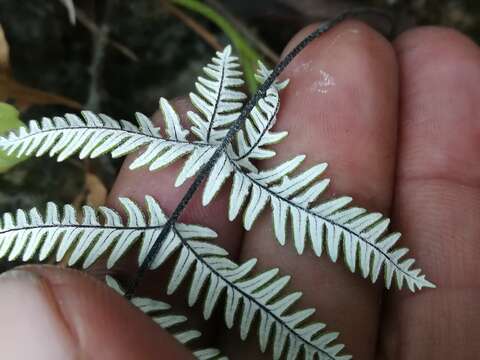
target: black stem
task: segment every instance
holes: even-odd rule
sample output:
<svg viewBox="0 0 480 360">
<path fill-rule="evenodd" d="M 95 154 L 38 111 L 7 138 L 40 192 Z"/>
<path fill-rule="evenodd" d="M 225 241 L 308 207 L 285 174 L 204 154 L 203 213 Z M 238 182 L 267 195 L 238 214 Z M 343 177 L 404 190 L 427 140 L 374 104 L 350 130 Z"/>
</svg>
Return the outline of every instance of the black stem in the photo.
<svg viewBox="0 0 480 360">
<path fill-rule="evenodd" d="M 315 30 L 307 36 L 278 63 L 265 81 L 258 89 L 254 95 L 242 109 L 241 113 L 237 120 L 232 124 L 223 140 L 209 160 L 200 170 L 193 183 L 187 191 L 165 224 L 162 230 L 136 274 L 136 275 L 129 285 L 125 294 L 125 297 L 130 300 L 134 295 L 137 288 L 146 271 L 150 268 L 163 242 L 187 205 L 224 151 L 243 124 L 245 120 L 259 100 L 265 96 L 267 90 L 293 59 L 311 42 L 347 18 L 363 14 L 376 14 L 390 18 L 389 14 L 381 10 L 372 8 L 360 8 L 347 11 L 332 19 L 323 23 Z"/>
</svg>

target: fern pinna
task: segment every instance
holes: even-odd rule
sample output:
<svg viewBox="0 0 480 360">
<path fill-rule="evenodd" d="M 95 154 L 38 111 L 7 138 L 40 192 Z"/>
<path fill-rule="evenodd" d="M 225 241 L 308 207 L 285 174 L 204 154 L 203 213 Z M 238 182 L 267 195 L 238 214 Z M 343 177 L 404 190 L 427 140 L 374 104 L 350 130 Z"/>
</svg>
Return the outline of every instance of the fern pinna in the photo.
<svg viewBox="0 0 480 360">
<path fill-rule="evenodd" d="M 131 303 L 144 313 L 150 316 L 154 322 L 164 329 L 169 331 L 181 343 L 186 345 L 202 336 L 201 332 L 194 330 L 177 331 L 173 332 L 176 327 L 186 322 L 188 318 L 182 315 L 170 314 L 171 307 L 172 306 L 164 302 L 148 298 L 140 297 L 131 298 Z M 218 349 L 212 348 L 197 350 L 193 352 L 194 357 L 200 360 L 228 360 L 228 358 L 222 355 Z M 122 296 L 126 293 L 119 282 L 108 274 L 105 279 L 106 284 L 116 292 Z"/>
<path fill-rule="evenodd" d="M 325 253 L 335 262 L 342 253 L 348 268 L 375 282 L 382 272 L 388 289 L 394 281 L 400 289 L 405 283 L 411 291 L 434 286 L 414 265 L 414 260 L 406 257 L 407 249 L 395 247 L 400 238 L 399 233 L 388 233 L 389 220 L 381 215 L 351 205 L 352 199 L 347 196 L 331 199 L 319 199 L 329 185 L 329 179 L 322 177 L 328 165 L 322 163 L 300 173 L 295 171 L 306 157 L 300 154 L 271 169 L 258 171 L 255 162 L 274 157 L 276 153 L 267 146 L 280 142 L 288 133 L 272 131 L 280 105 L 280 92 L 289 81 L 273 83 L 249 114 L 244 124 L 210 170 L 203 193 L 203 206 L 210 204 L 229 178 L 233 177 L 228 216 L 231 221 L 243 213 L 243 226 L 249 231 L 261 213 L 270 205 L 276 240 L 283 246 L 291 232 L 296 253 L 302 254 L 308 244 L 318 257 Z M 136 113 L 137 125 L 86 111 L 80 117 L 73 114 L 30 122 L 27 127 L 0 139 L 0 148 L 11 155 L 56 156 L 60 162 L 77 153 L 80 158 L 94 158 L 107 153 L 119 157 L 142 150 L 129 168 L 148 167 L 152 172 L 186 157 L 174 185 L 179 186 L 199 172 L 218 148 L 232 123 L 239 117 L 246 96 L 241 90 L 243 82 L 237 59 L 229 46 L 213 58 L 195 84 L 196 92 L 189 94 L 195 110 L 187 113 L 192 125 L 189 129 L 183 128 L 178 114 L 165 98 L 159 99 L 164 122 L 163 131 L 142 114 Z M 279 275 L 279 269 L 272 269 L 258 274 L 254 272 L 255 258 L 239 265 L 229 259 L 226 250 L 207 241 L 216 236 L 214 231 L 201 226 L 176 223 L 170 230 L 150 265 L 151 269 L 160 267 L 171 256 L 177 257 L 167 289 L 168 294 L 175 292 L 193 268 L 187 298 L 190 305 L 202 301 L 203 315 L 207 320 L 222 298 L 225 304 L 224 318 L 228 328 L 239 323 L 242 340 L 246 338 L 253 324 L 257 324 L 260 349 L 265 352 L 270 342 L 274 358 L 303 359 L 346 359 L 351 357 L 342 353 L 343 345 L 334 343 L 338 333 L 324 332 L 325 324 L 309 320 L 315 310 L 293 310 L 293 306 L 302 294 L 298 292 L 286 294 L 284 289 L 291 278 Z M 50 202 L 43 217 L 37 209 L 4 215 L 0 231 L 0 257 L 24 261 L 53 259 L 88 268 L 103 256 L 107 256 L 107 266 L 112 268 L 131 246 L 138 246 L 138 264 L 143 264 L 167 220 L 157 201 L 147 195 L 145 203 L 147 217 L 138 205 L 126 198 L 119 199 L 128 216 L 125 222 L 114 209 L 100 207 L 98 211 L 86 205 L 81 216 L 68 204 L 61 210 Z M 256 78 L 262 83 L 270 75 L 270 71 L 260 62 Z M 205 352 L 214 356 L 198 358 L 216 358 L 217 351 Z"/>
</svg>

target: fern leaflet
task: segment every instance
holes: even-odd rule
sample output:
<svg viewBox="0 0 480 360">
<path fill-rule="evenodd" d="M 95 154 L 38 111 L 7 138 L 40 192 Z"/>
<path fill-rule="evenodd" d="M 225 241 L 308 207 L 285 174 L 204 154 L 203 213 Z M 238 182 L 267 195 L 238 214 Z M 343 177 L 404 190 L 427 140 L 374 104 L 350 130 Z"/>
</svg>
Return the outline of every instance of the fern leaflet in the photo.
<svg viewBox="0 0 480 360">
<path fill-rule="evenodd" d="M 242 72 L 238 70 L 239 66 L 237 57 L 232 56 L 231 51 L 231 46 L 227 46 L 222 52 L 217 52 L 217 56 L 213 57 L 212 62 L 203 68 L 206 78 L 199 76 L 195 86 L 200 96 L 195 93 L 190 93 L 190 98 L 195 107 L 200 111 L 201 115 L 192 111 L 187 114 L 193 124 L 192 131 L 198 138 L 207 143 L 216 143 L 221 142 L 226 133 L 226 128 L 233 123 L 240 113 L 238 110 L 243 106 L 242 101 L 246 99 L 246 95 L 235 89 L 245 84 L 241 77 Z"/>
<path fill-rule="evenodd" d="M 160 137 L 160 129 L 153 126 L 152 122 L 143 114 L 137 112 L 136 116 L 139 126 L 133 125 L 125 120 L 117 121 L 103 114 L 97 115 L 89 111 L 82 112 L 83 119 L 73 114 L 68 114 L 64 117 L 44 118 L 40 122 L 33 120 L 29 122 L 27 127 L 20 128 L 17 133 L 11 132 L 8 137 L 0 137 L 0 148 L 8 154 L 20 157 L 24 155 L 34 155 L 38 157 L 47 154 L 51 157 L 57 156 L 58 161 L 62 161 L 78 152 L 80 159 L 89 158 L 95 158 L 108 152 L 114 157 L 120 157 L 131 153 L 142 147 L 146 146 L 151 170 L 157 169 L 168 164 L 198 147 L 210 145 L 197 143 L 191 144 L 186 139 L 189 130 L 182 129 L 178 116 L 169 103 L 162 98 L 160 104 L 166 127 L 166 138 Z"/>
<path fill-rule="evenodd" d="M 166 219 L 157 202 L 152 197 L 146 196 L 146 202 L 147 208 L 150 215 L 147 223 L 141 210 L 134 202 L 127 198 L 119 198 L 127 214 L 128 220 L 126 224 L 115 210 L 105 207 L 98 208 L 104 220 L 102 222 L 95 209 L 89 206 L 83 206 L 83 215 L 78 215 L 72 205 L 65 205 L 62 212 L 54 203 L 48 203 L 44 218 L 36 208 L 27 211 L 17 210 L 16 214 L 7 213 L 3 214 L 3 223 L 0 227 L 0 259 L 8 256 L 9 261 L 19 260 L 24 261 L 45 261 L 56 249 L 55 262 L 66 261 L 69 266 L 74 266 L 83 260 L 82 268 L 86 269 L 108 251 L 109 253 L 107 267 L 111 268 L 138 239 L 142 238 L 142 244 L 139 255 L 140 263 L 148 252 Z M 178 224 L 176 230 L 184 239 L 206 239 L 216 237 L 216 233 L 209 229 L 195 225 Z"/>
<path fill-rule="evenodd" d="M 186 316 L 171 314 L 170 312 L 171 306 L 167 303 L 149 298 L 141 297 L 136 297 L 131 299 L 131 303 L 141 311 L 152 318 L 152 320 L 165 330 L 172 332 L 171 328 L 183 324 L 188 320 Z M 192 352 L 196 359 L 203 360 L 229 360 L 226 356 L 221 355 L 220 350 L 213 348 L 206 348 Z M 186 345 L 192 341 L 197 339 L 201 336 L 201 332 L 194 330 L 188 330 L 186 331 L 171 333 L 180 343 Z M 112 277 L 107 275 L 105 279 L 106 284 L 120 295 L 124 295 L 124 290 L 117 280 Z"/>
</svg>

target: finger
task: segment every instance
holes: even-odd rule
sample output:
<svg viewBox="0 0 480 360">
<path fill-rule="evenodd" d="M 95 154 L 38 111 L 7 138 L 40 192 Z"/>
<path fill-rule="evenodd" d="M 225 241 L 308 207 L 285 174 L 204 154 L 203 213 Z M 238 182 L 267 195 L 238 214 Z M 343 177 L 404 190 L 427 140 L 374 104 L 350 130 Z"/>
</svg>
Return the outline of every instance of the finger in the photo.
<svg viewBox="0 0 480 360">
<path fill-rule="evenodd" d="M 193 359 L 192 354 L 170 335 L 143 314 L 100 283 L 79 272 L 50 267 L 25 267 L 2 274 L 0 278 L 0 314 L 3 324 L 0 328 L 0 342 L 2 350 L 2 358 L 15 360 L 26 359 L 52 360 L 75 359 L 126 359 L 158 359 L 159 355 L 169 359 Z"/>
<path fill-rule="evenodd" d="M 290 85 L 282 94 L 282 104 L 276 129 L 288 130 L 289 136 L 275 149 L 278 153 L 273 162 L 277 164 L 301 153 L 307 154 L 305 168 L 325 161 L 330 164 L 328 174 L 333 179 L 329 194 L 352 195 L 356 200 L 356 204 L 387 213 L 391 202 L 396 141 L 397 87 L 397 67 L 393 48 L 384 38 L 366 25 L 359 22 L 349 21 L 343 23 L 310 45 L 297 57 L 287 69 L 284 76 L 291 79 Z M 297 255 L 291 242 L 284 247 L 279 246 L 274 237 L 271 222 L 271 214 L 266 214 L 256 222 L 252 232 L 246 233 L 241 255 L 244 259 L 258 256 L 263 268 L 280 267 L 283 273 L 292 275 L 292 288 L 304 292 L 302 306 L 317 308 L 317 319 L 328 324 L 330 330 L 338 330 L 342 335 L 340 341 L 348 344 L 348 351 L 358 359 L 370 359 L 375 349 L 380 297 L 380 290 L 357 275 L 352 275 L 343 264 L 332 264 L 326 255 L 318 259 L 310 250 L 301 256 Z M 292 40 L 288 48 L 300 41 L 313 27 L 303 31 Z"/>
<path fill-rule="evenodd" d="M 144 168 L 133 170 L 128 168 L 137 155 L 132 155 L 127 158 L 109 196 L 109 203 L 116 208 L 121 208 L 118 201 L 118 197 L 128 197 L 140 204 L 144 204 L 145 195 L 151 195 L 157 200 L 167 216 L 171 214 L 183 196 L 193 180 L 187 181 L 182 187 L 174 187 L 175 180 L 185 162 L 181 160 L 159 171 L 152 172 Z M 214 200 L 208 207 L 204 207 L 201 202 L 202 188 L 196 193 L 180 218 L 180 222 L 192 224 L 197 224 L 211 228 L 218 234 L 218 238 L 213 241 L 223 247 L 235 258 L 238 254 L 238 250 L 243 231 L 240 221 L 230 222 L 227 216 L 228 191 L 229 187 L 227 183 L 219 192 Z M 185 289 L 190 279 L 186 279 L 183 286 L 167 301 L 174 303 L 182 311 L 188 314 L 192 324 L 203 332 L 206 338 L 216 331 L 216 327 L 204 324 L 202 313 L 199 309 L 201 302 L 192 310 L 188 305 Z M 140 293 L 161 298 L 165 295 L 174 260 L 157 271 L 147 273 L 140 286 Z M 127 275 L 134 276 L 138 266 L 136 257 L 138 249 L 134 249 L 133 256 L 121 261 L 115 271 L 120 271 Z M 186 101 L 180 100 L 173 103 L 181 117 L 192 107 Z M 161 112 L 154 114 L 153 120 L 158 126 L 164 127 Z M 186 121 L 183 127 L 187 128 Z"/>
<path fill-rule="evenodd" d="M 387 308 L 381 347 L 382 357 L 388 359 L 476 359 L 480 350 L 479 334 L 480 330 L 480 281 L 478 263 L 480 252 L 480 169 L 478 158 L 480 151 L 480 122 L 478 116 L 480 112 L 480 50 L 472 41 L 455 31 L 438 28 L 422 28 L 405 33 L 395 42 L 401 70 L 401 109 L 398 176 L 395 197 L 394 217 L 404 235 L 404 242 L 438 288 L 413 295 L 402 292 L 391 294 Z"/>
</svg>

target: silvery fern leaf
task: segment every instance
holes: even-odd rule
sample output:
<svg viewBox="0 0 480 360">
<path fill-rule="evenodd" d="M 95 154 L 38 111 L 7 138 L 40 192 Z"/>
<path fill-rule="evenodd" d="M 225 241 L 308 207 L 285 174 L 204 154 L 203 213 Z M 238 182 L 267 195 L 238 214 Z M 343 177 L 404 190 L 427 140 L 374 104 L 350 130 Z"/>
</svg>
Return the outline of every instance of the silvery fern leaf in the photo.
<svg viewBox="0 0 480 360">
<path fill-rule="evenodd" d="M 210 229 L 196 225 L 176 224 L 170 232 L 151 265 L 152 269 L 158 268 L 169 258 L 176 255 L 177 260 L 167 287 L 167 294 L 173 294 L 194 269 L 188 292 L 188 303 L 193 306 L 203 298 L 203 317 L 209 318 L 225 293 L 225 322 L 229 328 L 239 321 L 241 338 L 246 339 L 254 323 L 257 327 L 261 351 L 265 351 L 271 339 L 274 358 L 279 359 L 284 353 L 287 359 L 293 360 L 303 351 L 304 359 L 350 359 L 348 355 L 338 355 L 344 346 L 332 343 L 338 337 L 338 333 L 323 333 L 324 324 L 309 321 L 315 310 L 291 311 L 291 307 L 301 297 L 301 293 L 282 294 L 291 277 L 278 275 L 279 269 L 272 269 L 255 275 L 253 271 L 256 258 L 239 265 L 227 258 L 228 253 L 222 247 L 198 240 L 215 237 L 215 233 Z M 101 219 L 92 207 L 85 206 L 81 216 L 69 205 L 64 206 L 61 214 L 56 204 L 48 203 L 46 214 L 43 218 L 35 208 L 29 211 L 18 210 L 15 216 L 9 213 L 4 214 L 0 232 L 0 258 L 8 256 L 9 260 L 19 259 L 27 261 L 37 257 L 40 261 L 44 260 L 56 249 L 55 261 L 64 261 L 71 267 L 83 260 L 83 268 L 88 267 L 101 256 L 108 253 L 107 268 L 111 267 L 133 246 L 140 242 L 138 260 L 141 265 L 167 220 L 158 203 L 152 197 L 146 196 L 146 205 L 148 216 L 146 217 L 138 205 L 126 198 L 119 199 L 127 215 L 125 223 L 115 210 L 104 207 L 99 208 Z M 258 317 L 258 323 L 253 321 Z"/>
<path fill-rule="evenodd" d="M 211 202 L 218 191 L 234 169 L 233 164 L 250 171 L 259 171 L 251 161 L 271 158 L 276 155 L 273 150 L 264 148 L 265 146 L 275 144 L 287 136 L 288 132 L 272 132 L 271 128 L 275 124 L 280 105 L 280 100 L 278 91 L 285 87 L 288 80 L 280 84 L 276 82 L 268 89 L 265 95 L 254 107 L 245 121 L 244 128 L 239 130 L 236 136 L 235 146 L 229 145 L 226 152 L 216 163 L 208 177 L 203 197 L 203 204 L 206 205 Z M 191 154 L 177 178 L 175 185 L 180 186 L 189 178 L 195 175 L 208 160 L 216 148 L 199 147 Z M 257 76 L 260 82 L 264 79 L 266 67 L 260 62 Z M 205 138 L 200 136 L 194 131 L 195 121 L 192 130 L 202 143 Z M 215 142 L 210 141 L 210 145 L 216 146 Z M 194 101 L 194 106 L 201 110 Z M 215 121 L 214 117 L 211 121 Z"/>
<path fill-rule="evenodd" d="M 29 211 L 17 210 L 16 214 L 5 213 L 0 224 L 0 259 L 8 257 L 8 261 L 44 261 L 53 254 L 56 262 L 64 261 L 69 266 L 75 266 L 79 264 L 85 269 L 89 267 L 103 255 L 108 253 L 107 267 L 111 268 L 138 240 L 142 242 L 139 254 L 139 262 L 143 261 L 166 221 L 166 217 L 156 201 L 148 195 L 145 200 L 148 213 L 148 219 L 146 219 L 140 207 L 128 198 L 119 198 L 127 217 L 126 221 L 113 209 L 105 207 L 100 207 L 98 212 L 90 206 L 84 206 L 81 214 L 77 214 L 76 210 L 70 205 L 66 205 L 60 210 L 58 206 L 53 203 L 48 203 L 44 217 L 35 207 Z M 216 233 L 209 229 L 195 225 L 177 224 L 176 231 L 186 241 L 193 239 L 210 239 L 216 237 Z M 164 261 L 163 256 L 170 253 L 181 245 L 173 232 L 162 248 L 153 266 L 157 267 Z"/>
<path fill-rule="evenodd" d="M 190 96 L 192 103 L 198 110 L 200 114 L 193 111 L 188 112 L 188 116 L 193 124 L 192 131 L 200 140 L 209 143 L 219 143 L 225 135 L 229 125 L 233 123 L 239 115 L 245 99 L 246 95 L 236 89 L 244 84 L 242 77 L 242 72 L 237 69 L 241 66 L 237 63 L 238 58 L 232 55 L 231 50 L 231 46 L 227 46 L 222 52 L 217 52 L 211 63 L 205 66 L 203 70 L 207 78 L 200 76 L 195 84 L 196 89 L 198 93 L 191 93 Z"/>
<path fill-rule="evenodd" d="M 256 173 L 248 173 L 234 167 L 234 178 L 230 200 L 229 219 L 233 220 L 239 215 L 242 206 L 247 203 L 243 218 L 244 226 L 248 231 L 268 203 L 272 207 L 274 232 L 281 245 L 285 244 L 287 235 L 286 226 L 289 221 L 295 247 L 299 254 L 303 253 L 308 237 L 316 255 L 320 257 L 325 247 L 332 261 L 336 262 L 341 250 L 349 270 L 355 273 L 357 265 L 366 279 L 369 275 L 373 283 L 376 281 L 383 268 L 386 287 L 390 287 L 394 276 L 399 289 L 405 282 L 411 291 L 425 287 L 434 287 L 418 269 L 413 269 L 414 259 L 403 259 L 408 250 L 404 248 L 395 249 L 394 246 L 400 238 L 400 233 L 386 234 L 390 220 L 377 213 L 370 213 L 362 208 L 349 206 L 352 200 L 349 196 L 321 202 L 317 202 L 318 197 L 325 191 L 329 184 L 330 179 L 319 179 L 327 167 L 325 163 L 317 165 L 293 177 L 289 176 L 300 164 L 305 157 L 298 156 L 274 168 Z"/>
<path fill-rule="evenodd" d="M 233 170 L 232 164 L 236 164 L 242 168 L 252 171 L 258 171 L 251 161 L 257 159 L 265 159 L 273 157 L 276 152 L 262 147 L 279 142 L 287 135 L 287 132 L 281 132 L 277 133 L 270 131 L 275 122 L 280 105 L 280 101 L 277 89 L 273 85 L 267 92 L 265 97 L 261 99 L 251 112 L 245 123 L 245 130 L 239 130 L 236 137 L 236 150 L 230 145 L 226 152 L 216 164 L 209 176 L 203 198 L 204 205 L 207 205 L 214 197 Z M 196 175 L 203 165 L 205 165 L 216 149 L 216 144 L 207 144 L 200 142 L 201 146 L 196 147 L 190 155 L 178 176 L 175 183 L 177 187 L 183 184 L 187 179 Z"/>
<path fill-rule="evenodd" d="M 348 206 L 353 200 L 349 197 L 342 197 L 318 203 L 317 199 L 328 187 L 330 179 L 317 179 L 326 170 L 327 164 L 319 164 L 291 178 L 290 174 L 298 167 L 305 157 L 300 155 L 274 168 L 258 172 L 246 172 L 230 158 L 228 154 L 224 154 L 215 165 L 208 178 L 203 195 L 203 205 L 208 205 L 225 181 L 233 173 L 233 184 L 230 197 L 229 214 L 230 220 L 234 220 L 240 213 L 246 203 L 242 222 L 246 230 L 250 230 L 254 222 L 269 203 L 272 209 L 274 232 L 280 244 L 285 245 L 287 234 L 286 228 L 289 221 L 296 250 L 299 254 L 303 254 L 308 238 L 316 255 L 321 256 L 325 247 L 332 261 L 336 262 L 342 250 L 346 264 L 353 273 L 359 268 L 365 278 L 370 277 L 373 283 L 377 280 L 383 268 L 386 287 L 390 289 L 394 276 L 399 289 L 405 282 L 411 291 L 428 287 L 436 287 L 417 269 L 413 268 L 414 260 L 404 258 L 408 251 L 404 248 L 393 248 L 400 238 L 400 233 L 387 234 L 387 229 L 390 221 L 379 213 L 370 213 L 362 208 Z"/>
<path fill-rule="evenodd" d="M 245 229 L 250 230 L 255 220 L 269 203 L 272 208 L 275 234 L 280 244 L 284 245 L 287 237 L 286 226 L 289 221 L 296 250 L 301 255 L 309 238 L 316 256 L 320 256 L 325 246 L 331 260 L 336 262 L 342 250 L 346 264 L 353 273 L 358 266 L 364 278 L 370 277 L 373 283 L 377 280 L 383 268 L 386 288 L 390 288 L 394 278 L 398 288 L 402 288 L 405 282 L 411 291 L 425 287 L 435 287 L 424 276 L 419 269 L 413 268 L 414 259 L 404 258 L 408 250 L 404 248 L 393 248 L 400 238 L 399 233 L 387 234 L 389 220 L 378 213 L 368 213 L 365 209 L 349 206 L 352 200 L 349 196 L 322 202 L 316 201 L 329 185 L 329 179 L 319 179 L 326 168 L 326 164 L 319 164 L 293 178 L 289 177 L 305 157 L 301 155 L 272 169 L 259 172 L 252 163 L 251 159 L 265 159 L 274 156 L 275 152 L 261 147 L 275 143 L 286 137 L 287 133 L 274 133 L 270 131 L 275 122 L 280 104 L 278 91 L 287 86 L 288 80 L 280 83 L 276 82 L 269 88 L 265 97 L 259 101 L 246 120 L 244 128 L 237 133 L 235 146 L 229 146 L 212 169 L 208 177 L 201 202 L 206 206 L 210 203 L 228 178 L 233 174 L 234 179 L 230 197 L 229 218 L 233 221 L 239 214 L 243 204 L 247 203 L 243 218 Z M 177 178 L 176 186 L 180 185 L 187 179 L 196 175 L 214 152 L 213 148 L 197 147 L 190 156 Z M 260 62 L 257 77 L 261 83 L 271 72 Z M 201 142 L 206 139 L 195 132 Z"/>
<path fill-rule="evenodd" d="M 185 345 L 198 338 L 201 336 L 201 332 L 196 330 L 176 331 L 178 330 L 172 331 L 172 327 L 174 328 L 187 322 L 188 318 L 182 315 L 171 314 L 171 305 L 161 301 L 143 297 L 135 297 L 130 300 L 132 304 L 145 314 L 152 318 L 152 320 L 164 329 L 168 331 L 181 343 Z M 211 348 L 207 348 L 194 351 L 193 354 L 196 359 L 203 360 L 228 360 L 228 357 L 222 355 L 219 349 Z M 111 276 L 107 275 L 105 279 L 106 284 L 121 296 L 125 296 L 125 291 L 118 281 Z"/>
<path fill-rule="evenodd" d="M 88 111 L 82 112 L 83 118 L 69 113 L 63 117 L 43 118 L 41 122 L 33 120 L 29 122 L 28 126 L 20 128 L 17 132 L 12 132 L 6 137 L 0 137 L 0 149 L 11 155 L 17 156 L 30 155 L 41 156 L 47 154 L 51 157 L 57 157 L 59 162 L 79 152 L 80 159 L 97 157 L 110 152 L 113 157 L 124 156 L 137 150 L 141 147 L 146 147 L 145 153 L 138 157 L 132 167 L 150 165 L 151 171 L 169 164 L 180 157 L 203 145 L 200 143 L 192 144 L 187 141 L 188 130 L 182 128 L 178 116 L 169 103 L 163 97 L 160 101 L 160 108 L 164 115 L 166 137 L 162 139 L 160 132 L 144 114 L 136 113 L 138 127 L 124 120 L 117 121 L 103 114 L 97 115 Z"/>
</svg>

